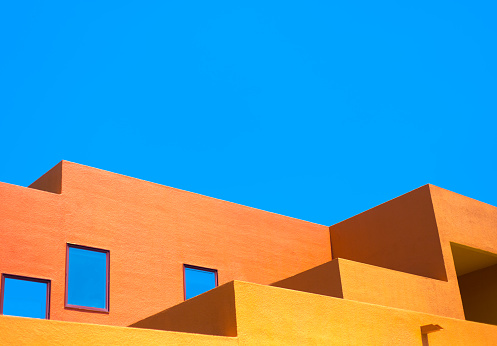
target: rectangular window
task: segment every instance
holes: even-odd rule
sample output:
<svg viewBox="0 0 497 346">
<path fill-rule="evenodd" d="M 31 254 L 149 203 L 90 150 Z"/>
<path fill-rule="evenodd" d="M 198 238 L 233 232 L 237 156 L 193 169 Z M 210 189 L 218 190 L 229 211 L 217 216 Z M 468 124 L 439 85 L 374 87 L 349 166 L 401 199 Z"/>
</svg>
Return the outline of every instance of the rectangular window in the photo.
<svg viewBox="0 0 497 346">
<path fill-rule="evenodd" d="M 184 264 L 184 286 L 185 300 L 189 299 L 207 291 L 214 288 L 218 286 L 217 270 L 213 269 L 205 268 Z"/>
<path fill-rule="evenodd" d="M 72 308 L 108 312 L 109 310 L 109 251 L 105 250 L 78 245 L 71 244 L 67 244 L 66 283 L 66 296 L 65 307 Z"/>
<path fill-rule="evenodd" d="M 49 319 L 50 293 L 50 280 L 41 279 L 7 274 L 2 274 L 2 280 L 1 285 L 2 293 L 0 303 L 0 310 L 3 315 L 7 315 L 45 319 Z"/>
</svg>

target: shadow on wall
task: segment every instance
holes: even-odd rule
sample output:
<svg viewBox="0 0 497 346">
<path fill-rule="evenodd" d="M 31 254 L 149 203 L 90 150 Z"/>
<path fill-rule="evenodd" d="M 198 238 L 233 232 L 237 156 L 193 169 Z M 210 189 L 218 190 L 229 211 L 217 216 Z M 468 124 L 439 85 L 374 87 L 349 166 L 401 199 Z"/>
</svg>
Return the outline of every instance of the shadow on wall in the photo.
<svg viewBox="0 0 497 346">
<path fill-rule="evenodd" d="M 271 286 L 295 290 L 334 297 L 343 298 L 343 292 L 341 282 L 339 264 L 337 259 L 318 266 L 283 280 L 272 283 Z"/>
<path fill-rule="evenodd" d="M 466 320 L 490 324 L 497 325 L 497 294 L 497 254 L 492 253 L 455 243 L 451 243 L 451 247 L 458 280 L 459 287 Z"/>
</svg>

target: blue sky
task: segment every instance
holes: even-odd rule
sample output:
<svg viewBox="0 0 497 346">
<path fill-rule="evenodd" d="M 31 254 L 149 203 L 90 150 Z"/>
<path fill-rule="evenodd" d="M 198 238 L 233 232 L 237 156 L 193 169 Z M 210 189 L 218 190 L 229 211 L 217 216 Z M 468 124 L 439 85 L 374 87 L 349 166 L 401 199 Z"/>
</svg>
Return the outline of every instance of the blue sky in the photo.
<svg viewBox="0 0 497 346">
<path fill-rule="evenodd" d="M 345 2 L 247 1 L 113 1 L 3 1 L 0 8 L 0 181 L 26 186 L 63 159 L 322 224 L 331 225 L 427 183 L 434 184 L 497 206 L 497 96 L 497 3 L 493 1 L 349 1 Z"/>
</svg>

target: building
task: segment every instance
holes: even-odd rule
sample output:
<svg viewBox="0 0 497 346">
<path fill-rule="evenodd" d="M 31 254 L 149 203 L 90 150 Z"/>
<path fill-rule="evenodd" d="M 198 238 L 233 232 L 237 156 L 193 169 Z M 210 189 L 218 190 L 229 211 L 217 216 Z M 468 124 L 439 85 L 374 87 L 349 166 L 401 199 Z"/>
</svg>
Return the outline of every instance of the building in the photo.
<svg viewBox="0 0 497 346">
<path fill-rule="evenodd" d="M 426 185 L 330 227 L 303 221 L 69 162 L 62 161 L 27 188 L 0 182 L 0 271 L 2 275 L 0 330 L 0 344 L 98 344 L 293 345 L 317 344 L 482 345 L 497 345 L 497 208 L 432 185 Z M 39 318 L 16 317 L 11 315 L 31 316 Z"/>
</svg>

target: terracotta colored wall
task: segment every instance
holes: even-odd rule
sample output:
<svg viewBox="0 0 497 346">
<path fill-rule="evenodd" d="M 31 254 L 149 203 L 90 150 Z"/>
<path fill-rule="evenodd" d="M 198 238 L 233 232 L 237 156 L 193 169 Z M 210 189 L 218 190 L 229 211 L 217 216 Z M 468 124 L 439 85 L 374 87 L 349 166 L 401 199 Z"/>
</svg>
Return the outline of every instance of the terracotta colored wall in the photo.
<svg viewBox="0 0 497 346">
<path fill-rule="evenodd" d="M 63 202 L 61 195 L 0 183 L 0 231 L 1 235 L 0 248 L 0 272 L 26 276 L 33 276 L 45 279 L 56 279 L 63 282 L 65 266 L 65 254 L 61 251 L 57 251 L 63 238 L 61 227 L 64 223 Z M 53 287 L 56 297 L 63 294 L 58 287 Z M 61 301 L 54 302 L 60 305 Z"/>
<path fill-rule="evenodd" d="M 334 258 L 342 258 L 441 280 L 447 280 L 443 256 L 431 198 L 429 186 L 426 185 L 330 227 L 331 240 Z"/>
<path fill-rule="evenodd" d="M 437 225 L 438 226 L 448 275 L 451 280 L 457 280 L 450 241 L 456 243 L 497 254 L 497 211 L 497 207 L 470 198 L 444 189 L 436 186 L 430 185 Z"/>
<path fill-rule="evenodd" d="M 497 207 L 473 199 L 444 189 L 436 186 L 430 185 L 431 194 L 433 199 L 434 209 L 438 226 L 440 230 L 440 236 L 445 240 L 461 244 L 493 253 L 497 253 Z"/>
<path fill-rule="evenodd" d="M 331 251 L 328 227 L 307 222 L 187 192 L 64 161 L 60 170 L 54 168 L 52 177 L 47 176 L 36 184 L 38 188 L 52 189 L 59 173 L 62 177 L 61 195 L 0 183 L 0 229 L 3 235 L 0 245 L 0 272 L 52 279 L 51 319 L 117 325 L 128 325 L 183 301 L 183 263 L 218 269 L 220 285 L 236 278 L 268 285 L 331 260 Z M 67 242 L 110 250 L 110 314 L 64 309 L 65 255 Z"/>
<path fill-rule="evenodd" d="M 64 161 L 27 188 L 0 183 L 0 230 L 2 234 L 0 245 L 0 273 L 39 277 L 52 280 L 51 319 L 117 325 L 128 325 L 154 315 L 183 301 L 183 263 L 218 269 L 220 285 L 235 279 L 372 303 L 459 318 L 463 318 L 462 307 L 450 245 L 450 241 L 497 253 L 497 208 L 431 185 L 424 186 L 331 227 L 327 227 L 135 179 Z M 66 246 L 68 242 L 110 250 L 110 314 L 64 309 Z M 179 329 L 188 327 L 178 316 Z M 217 331 L 232 330 L 219 323 Z M 333 261 L 330 240 L 333 244 Z"/>
</svg>

